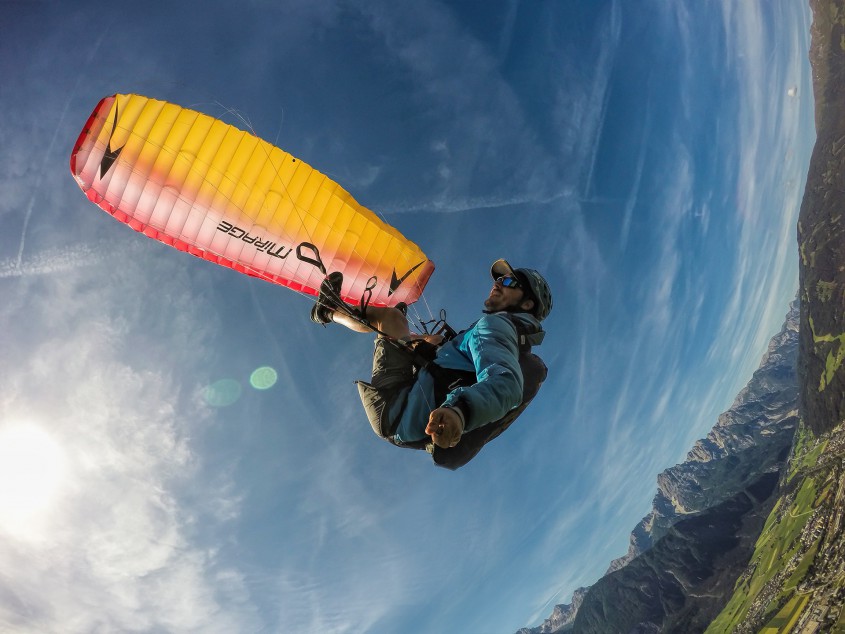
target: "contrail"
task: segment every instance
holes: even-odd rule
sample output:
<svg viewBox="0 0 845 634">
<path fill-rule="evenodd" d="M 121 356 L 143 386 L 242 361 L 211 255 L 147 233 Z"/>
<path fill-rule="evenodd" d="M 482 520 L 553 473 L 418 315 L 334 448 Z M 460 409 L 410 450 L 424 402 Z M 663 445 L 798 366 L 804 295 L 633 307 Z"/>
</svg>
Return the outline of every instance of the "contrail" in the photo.
<svg viewBox="0 0 845 634">
<path fill-rule="evenodd" d="M 84 73 L 78 76 L 73 89 L 65 102 L 51 140 L 43 156 L 41 168 L 37 173 L 46 174 L 49 159 L 57 140 L 70 105 L 77 93 Z M 36 193 L 33 193 L 28 203 L 24 219 L 18 252 L 15 264 L 16 269 L 21 269 L 27 229 L 35 205 Z M 105 34 L 111 30 L 107 28 L 97 40 L 85 63 L 85 69 L 89 66 L 103 42 Z M 14 276 L 6 274 L 8 262 L 0 263 L 0 277 Z M 32 192 L 37 192 L 41 190 L 41 178 L 39 178 Z M 110 27 L 113 20 L 109 23 Z"/>
<path fill-rule="evenodd" d="M 37 254 L 29 258 L 27 263 L 23 264 L 20 251 L 16 260 L 0 261 L 0 278 L 23 277 L 38 275 L 42 275 L 69 270 L 98 263 L 104 259 L 108 254 L 87 245 L 78 245 L 57 249 L 52 249 L 46 254 Z"/>
<path fill-rule="evenodd" d="M 385 215 L 395 214 L 425 212 L 436 213 L 463 213 L 480 212 L 486 210 L 524 204 L 549 204 L 565 198 L 575 198 L 575 192 L 568 189 L 544 194 L 536 194 L 529 192 L 506 197 L 465 197 L 446 200 L 400 203 L 387 203 L 380 207 L 379 215 L 384 219 Z"/>
<path fill-rule="evenodd" d="M 51 155 L 67 112 L 79 84 L 79 80 L 77 80 L 77 85 L 65 103 L 50 142 L 43 156 L 41 167 L 37 173 L 42 174 L 46 174 L 49 159 Z M 24 219 L 16 263 L 17 268 L 21 267 L 26 236 L 28 225 L 34 209 L 35 203 L 36 193 L 33 193 L 28 203 Z M 33 188 L 33 192 L 37 192 L 41 191 L 42 177 L 40 177 Z"/>
</svg>

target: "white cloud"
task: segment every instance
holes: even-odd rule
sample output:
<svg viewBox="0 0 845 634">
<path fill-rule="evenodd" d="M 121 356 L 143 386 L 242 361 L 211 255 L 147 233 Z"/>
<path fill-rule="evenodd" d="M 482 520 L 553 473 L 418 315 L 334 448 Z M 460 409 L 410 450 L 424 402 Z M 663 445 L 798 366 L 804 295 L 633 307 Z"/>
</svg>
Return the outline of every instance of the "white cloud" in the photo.
<svg viewBox="0 0 845 634">
<path fill-rule="evenodd" d="M 38 276 L 5 281 L 14 300 L 5 304 L 1 316 L 5 325 L 4 385 L 0 394 L 0 429 L 21 420 L 33 421 L 52 437 L 65 459 L 63 484 L 51 507 L 32 519 L 27 535 L 11 524 L 1 525 L 0 567 L 11 573 L 0 580 L 0 592 L 15 597 L 15 602 L 2 602 L 0 625 L 22 632 L 88 632 L 96 630 L 242 631 L 255 625 L 255 612 L 236 573 L 201 542 L 201 516 L 221 508 L 220 492 L 212 491 L 209 506 L 185 507 L 179 499 L 190 489 L 198 494 L 201 463 L 191 448 L 191 429 L 206 416 L 199 407 L 190 422 L 181 418 L 179 402 L 185 399 L 183 382 L 174 379 L 192 360 L 172 348 L 168 357 L 155 351 L 163 342 L 145 341 L 138 329 L 138 317 L 155 314 L 169 289 L 176 310 L 197 316 L 202 304 L 185 289 L 185 277 L 171 274 L 166 288 L 151 289 L 157 266 L 147 260 L 142 271 L 123 259 L 106 256 L 107 266 L 70 270 L 60 267 L 42 267 Z M 196 320 L 189 324 L 172 323 L 174 338 L 199 345 L 211 333 Z M 228 505 L 228 517 L 237 516 L 236 501 Z M 137 296 L 120 288 L 144 289 Z M 26 322 L 15 319 L 25 313 Z"/>
</svg>

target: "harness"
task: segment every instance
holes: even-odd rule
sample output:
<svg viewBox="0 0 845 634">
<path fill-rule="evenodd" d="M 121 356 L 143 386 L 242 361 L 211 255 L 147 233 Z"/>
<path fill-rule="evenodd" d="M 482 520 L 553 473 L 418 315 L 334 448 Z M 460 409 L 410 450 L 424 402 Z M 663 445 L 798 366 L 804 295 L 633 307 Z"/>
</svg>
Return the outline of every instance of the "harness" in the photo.
<svg viewBox="0 0 845 634">
<path fill-rule="evenodd" d="M 413 378 L 406 383 L 383 390 L 362 381 L 357 382 L 363 404 L 374 432 L 382 438 L 400 447 L 428 451 L 436 465 L 453 470 L 463 466 L 479 453 L 483 446 L 503 433 L 525 409 L 536 395 L 547 374 L 547 367 L 539 357 L 531 352 L 532 346 L 541 343 L 545 332 L 531 330 L 519 319 L 506 314 L 516 331 L 519 353 L 518 361 L 523 375 L 523 391 L 521 403 L 502 417 L 463 434 L 458 444 L 450 448 L 443 448 L 426 439 L 407 443 L 396 440 L 394 436 L 407 402 L 407 395 L 415 383 L 420 370 L 425 369 L 431 374 L 434 384 L 434 403 L 443 403 L 448 393 L 459 387 L 467 387 L 477 383 L 476 372 L 444 368 L 435 362 L 437 347 L 421 339 L 409 346 L 397 345 L 398 349 L 408 353 L 415 370 Z M 390 417 L 390 411 L 399 398 L 403 399 L 402 405 L 394 415 Z"/>
</svg>

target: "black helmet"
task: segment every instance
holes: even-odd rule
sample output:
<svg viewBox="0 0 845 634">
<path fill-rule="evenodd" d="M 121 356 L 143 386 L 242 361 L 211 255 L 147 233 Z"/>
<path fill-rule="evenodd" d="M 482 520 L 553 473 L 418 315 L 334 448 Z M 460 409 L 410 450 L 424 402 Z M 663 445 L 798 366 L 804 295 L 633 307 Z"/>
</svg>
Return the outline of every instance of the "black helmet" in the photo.
<svg viewBox="0 0 845 634">
<path fill-rule="evenodd" d="M 547 282 L 539 272 L 533 269 L 521 268 L 513 269 L 505 259 L 499 259 L 491 266 L 491 276 L 495 280 L 502 276 L 510 275 L 516 278 L 523 287 L 526 293 L 534 302 L 534 306 L 531 312 L 540 321 L 544 320 L 551 311 L 553 304 L 551 292 Z"/>
</svg>

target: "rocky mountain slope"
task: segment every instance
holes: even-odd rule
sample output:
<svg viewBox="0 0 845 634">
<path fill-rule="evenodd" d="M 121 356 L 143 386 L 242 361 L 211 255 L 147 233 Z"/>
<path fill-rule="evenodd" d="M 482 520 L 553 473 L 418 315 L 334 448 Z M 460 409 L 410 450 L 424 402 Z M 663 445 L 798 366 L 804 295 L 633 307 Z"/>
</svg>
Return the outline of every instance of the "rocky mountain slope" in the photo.
<svg viewBox="0 0 845 634">
<path fill-rule="evenodd" d="M 570 631 L 570 627 L 574 621 L 578 611 L 589 588 L 578 588 L 573 594 L 572 599 L 570 604 L 560 604 L 555 606 L 550 617 L 545 620 L 543 624 L 535 628 L 522 628 L 515 634 L 552 634 L 558 632 Z"/>
<path fill-rule="evenodd" d="M 722 609 L 737 579 L 744 570 L 766 518 L 774 503 L 778 473 L 768 473 L 740 493 L 694 517 L 681 521 L 668 529 L 665 536 L 651 549 L 630 562 L 626 567 L 603 578 L 591 588 L 573 624 L 573 632 L 681 632 L 688 634 L 703 632 Z"/>
<path fill-rule="evenodd" d="M 607 574 L 585 593 L 579 591 L 571 605 L 557 606 L 551 617 L 538 628 L 521 630 L 519 634 L 545 634 L 549 632 L 607 632 L 656 631 L 670 623 L 683 629 L 665 631 L 702 632 L 718 614 L 752 554 L 757 536 L 773 505 L 780 472 L 792 443 L 797 421 L 798 394 L 796 371 L 799 307 L 794 302 L 781 331 L 772 340 L 758 370 L 727 412 L 723 413 L 706 438 L 697 442 L 684 461 L 658 475 L 658 491 L 651 511 L 633 531 L 628 555 L 612 563 Z"/>
<path fill-rule="evenodd" d="M 763 474 L 777 471 L 782 465 L 788 452 L 797 421 L 797 384 L 796 371 L 799 306 L 794 301 L 781 331 L 771 340 L 767 352 L 748 385 L 739 393 L 730 409 L 722 414 L 705 439 L 699 440 L 688 454 L 686 461 L 665 471 L 658 476 L 658 491 L 654 499 L 652 512 L 644 518 L 632 533 L 630 547 L 626 556 L 612 563 L 608 572 L 616 571 L 660 540 L 670 527 L 683 519 L 704 511 L 731 498 L 756 483 Z"/>
<path fill-rule="evenodd" d="M 778 480 L 792 443 L 798 419 L 797 359 L 799 307 L 795 302 L 780 333 L 773 338 L 758 370 L 704 440 L 698 441 L 684 461 L 658 475 L 658 490 L 651 512 L 633 532 L 628 556 L 611 564 L 610 572 L 589 589 L 570 630 L 577 633 L 640 632 L 703 632 L 721 610 L 754 551 L 755 542 L 775 502 Z"/>
<path fill-rule="evenodd" d="M 845 0 L 811 0 L 813 19 L 810 59 L 813 71 L 817 139 L 813 151 L 798 223 L 799 261 L 802 306 L 800 351 L 801 395 L 804 418 L 810 430 L 818 436 L 832 429 L 845 418 L 845 265 L 842 260 L 845 249 L 845 112 Z"/>
</svg>

